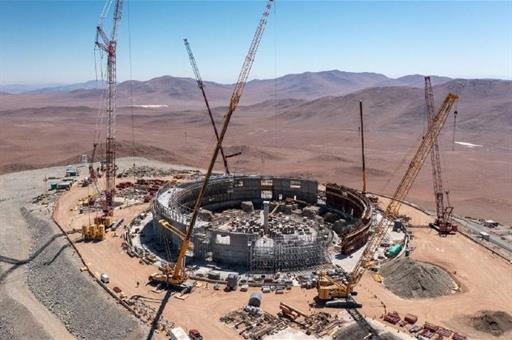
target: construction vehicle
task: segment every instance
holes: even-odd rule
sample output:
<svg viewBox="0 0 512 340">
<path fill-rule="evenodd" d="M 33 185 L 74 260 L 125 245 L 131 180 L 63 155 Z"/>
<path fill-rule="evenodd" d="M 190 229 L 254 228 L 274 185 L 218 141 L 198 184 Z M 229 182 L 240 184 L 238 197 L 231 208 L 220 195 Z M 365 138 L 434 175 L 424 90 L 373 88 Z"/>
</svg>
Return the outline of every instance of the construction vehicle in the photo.
<svg viewBox="0 0 512 340">
<path fill-rule="evenodd" d="M 123 0 L 107 0 L 102 12 L 99 23 L 96 27 L 96 35 L 95 46 L 101 51 L 107 54 L 107 76 L 106 103 L 107 123 L 106 146 L 105 177 L 106 184 L 104 194 L 105 197 L 102 216 L 98 216 L 94 218 L 94 225 L 84 226 L 82 229 L 82 235 L 85 240 L 100 240 L 104 238 L 105 234 L 105 229 L 112 224 L 113 208 L 113 199 L 115 188 L 115 138 L 114 133 L 115 125 L 116 83 L 116 63 L 117 41 L 118 32 L 122 14 Z M 98 142 L 94 140 L 91 161 L 89 165 L 89 173 L 92 183 L 98 192 L 97 181 L 98 175 L 94 168 L 94 161 Z M 115 1 L 113 13 L 111 37 L 109 38 L 103 29 L 103 21 L 114 1 Z"/>
<path fill-rule="evenodd" d="M 189 338 L 192 340 L 203 340 L 203 337 L 200 332 L 196 329 L 191 329 L 188 334 Z"/>
<path fill-rule="evenodd" d="M 449 93 L 436 115 L 432 117 L 431 123 L 423 137 L 413 158 L 409 165 L 407 170 L 391 199 L 384 212 L 384 216 L 377 225 L 361 257 L 357 263 L 352 273 L 346 277 L 346 282 L 342 281 L 338 282 L 329 277 L 325 272 L 321 272 L 317 285 L 318 299 L 325 301 L 341 298 L 350 298 L 354 288 L 358 283 L 366 269 L 370 268 L 374 262 L 374 255 L 381 243 L 394 219 L 397 217 L 401 203 L 407 195 L 425 161 L 449 114 L 458 98 L 455 94 Z"/>
<path fill-rule="evenodd" d="M 431 156 L 434 192 L 436 208 L 436 221 L 429 225 L 437 230 L 441 236 L 457 231 L 457 226 L 451 222 L 451 216 L 454 208 L 449 203 L 449 192 L 443 190 L 443 184 L 440 154 L 438 139 L 436 138 L 432 147 Z M 425 76 L 425 97 L 428 126 L 432 125 L 432 119 L 434 115 L 434 99 L 430 76 Z M 445 206 L 444 197 L 446 193 L 448 206 Z"/>
<path fill-rule="evenodd" d="M 211 159 L 201 188 L 196 199 L 188 227 L 184 238 L 183 238 L 176 263 L 172 266 L 170 265 L 160 269 L 162 273 L 151 274 L 149 278 L 150 283 L 155 282 L 170 284 L 172 286 L 181 286 L 186 281 L 188 277 L 185 271 L 185 257 L 188 250 L 193 230 L 211 175 L 229 125 L 231 118 L 239 103 L 255 58 L 257 49 L 261 40 L 273 2 L 273 0 L 268 0 L 245 59 L 240 73 L 232 94 L 227 112 L 224 117 L 224 122 Z"/>
</svg>

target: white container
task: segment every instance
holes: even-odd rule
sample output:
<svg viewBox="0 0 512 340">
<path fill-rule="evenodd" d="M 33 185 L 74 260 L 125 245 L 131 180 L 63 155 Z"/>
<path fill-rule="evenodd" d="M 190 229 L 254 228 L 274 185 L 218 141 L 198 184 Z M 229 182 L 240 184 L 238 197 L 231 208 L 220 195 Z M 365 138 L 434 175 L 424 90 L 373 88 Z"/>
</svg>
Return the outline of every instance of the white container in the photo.
<svg viewBox="0 0 512 340">
<path fill-rule="evenodd" d="M 184 330 L 180 327 L 176 327 L 170 330 L 170 339 L 173 340 L 190 340 L 190 338 Z"/>
</svg>

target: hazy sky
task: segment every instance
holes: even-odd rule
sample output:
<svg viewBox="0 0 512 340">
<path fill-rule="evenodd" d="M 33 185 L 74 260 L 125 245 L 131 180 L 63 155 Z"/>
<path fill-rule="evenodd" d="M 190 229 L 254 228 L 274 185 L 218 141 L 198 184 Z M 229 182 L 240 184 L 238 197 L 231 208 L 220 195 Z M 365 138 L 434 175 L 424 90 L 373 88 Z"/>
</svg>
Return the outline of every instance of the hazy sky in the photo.
<svg viewBox="0 0 512 340">
<path fill-rule="evenodd" d="M 414 73 L 443 75 L 454 77 L 479 77 L 512 78 L 512 1 L 491 2 L 433 1 L 372 2 L 366 1 L 291 1 L 277 0 L 255 62 L 251 78 L 271 78 L 289 73 L 335 69 L 350 71 L 366 71 L 383 73 L 393 77 Z M 118 80 L 129 80 L 129 32 L 131 32 L 133 78 L 143 80 L 166 74 L 189 77 L 193 76 L 181 38 L 188 37 L 204 79 L 225 82 L 235 81 L 266 1 L 158 1 L 126 0 L 120 32 L 118 59 Z M 96 26 L 104 1 L 12 1 L 0 0 L 0 83 L 66 83 L 95 79 L 93 46 Z M 110 32 L 111 20 L 105 22 L 105 28 Z"/>
</svg>

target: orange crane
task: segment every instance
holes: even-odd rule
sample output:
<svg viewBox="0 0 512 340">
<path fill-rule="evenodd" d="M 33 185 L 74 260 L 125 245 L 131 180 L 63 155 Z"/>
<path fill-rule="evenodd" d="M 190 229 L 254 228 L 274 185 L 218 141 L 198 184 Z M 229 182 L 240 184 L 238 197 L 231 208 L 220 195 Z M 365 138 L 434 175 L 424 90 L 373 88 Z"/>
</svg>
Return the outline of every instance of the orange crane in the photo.
<svg viewBox="0 0 512 340">
<path fill-rule="evenodd" d="M 219 136 L 215 121 L 213 117 L 209 103 L 206 94 L 203 81 L 199 72 L 199 70 L 188 40 L 185 37 L 184 42 L 189 58 L 193 71 L 195 75 L 197 84 L 201 92 L 204 99 L 205 103 L 209 116 L 217 141 L 219 140 Z M 223 163 L 226 174 L 230 174 L 227 161 L 227 157 L 224 152 L 222 146 L 220 146 L 220 151 L 223 161 Z"/>
<path fill-rule="evenodd" d="M 152 274 L 149 278 L 149 282 L 164 282 L 176 286 L 183 284 L 187 279 L 185 268 L 185 258 L 190 242 L 193 230 L 208 184 L 210 178 L 231 118 L 238 105 L 245 86 L 256 55 L 257 49 L 261 40 L 273 2 L 273 0 L 268 0 L 258 25 L 248 52 L 246 56 L 240 73 L 232 94 L 227 112 L 224 117 L 224 122 L 205 176 L 203 184 L 196 199 L 190 221 L 181 245 L 176 263 L 173 268 L 163 268 L 162 273 Z"/>
<path fill-rule="evenodd" d="M 318 282 L 317 289 L 319 300 L 330 300 L 336 298 L 345 298 L 349 297 L 355 287 L 360 280 L 365 270 L 371 266 L 373 262 L 374 255 L 389 228 L 391 222 L 398 214 L 401 203 L 405 198 L 423 165 L 445 122 L 449 114 L 458 98 L 455 94 L 449 93 L 436 115 L 432 117 L 431 122 L 419 145 L 417 150 L 408 168 L 385 210 L 384 215 L 376 227 L 361 257 L 357 263 L 352 273 L 346 282 L 337 282 L 328 277 L 326 273 L 322 273 Z"/>
<path fill-rule="evenodd" d="M 438 139 L 436 138 L 432 147 L 431 153 L 431 157 L 434 191 L 436 207 L 436 220 L 431 226 L 438 230 L 441 235 L 446 235 L 457 230 L 457 226 L 451 223 L 451 215 L 453 211 L 453 207 L 449 205 L 448 191 L 446 191 L 448 206 L 445 206 L 444 197 L 445 193 L 443 189 L 443 185 L 441 165 L 440 154 Z M 432 119 L 434 115 L 434 99 L 430 76 L 425 76 L 424 80 L 425 82 L 425 97 L 428 125 L 430 127 L 432 123 Z"/>
</svg>

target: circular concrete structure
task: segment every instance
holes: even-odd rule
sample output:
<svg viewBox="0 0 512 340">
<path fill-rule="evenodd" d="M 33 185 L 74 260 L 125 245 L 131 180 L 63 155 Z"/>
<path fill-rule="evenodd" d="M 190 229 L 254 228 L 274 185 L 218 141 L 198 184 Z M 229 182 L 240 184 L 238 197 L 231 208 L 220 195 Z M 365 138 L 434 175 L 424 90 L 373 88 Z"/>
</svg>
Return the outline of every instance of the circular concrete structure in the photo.
<svg viewBox="0 0 512 340">
<path fill-rule="evenodd" d="M 298 178 L 259 176 L 220 176 L 211 178 L 198 219 L 195 224 L 192 239 L 193 258 L 197 261 L 212 261 L 218 264 L 241 268 L 254 272 L 292 271 L 315 267 L 329 262 L 328 249 L 334 239 L 359 231 L 366 235 L 371 221 L 371 206 L 365 197 L 350 189 L 335 185 L 328 185 L 326 192 L 318 192 L 318 181 Z M 153 204 L 153 224 L 154 232 L 161 245 L 177 251 L 189 222 L 190 213 L 202 184 L 202 180 L 176 186 L 169 185 L 159 191 Z M 352 249 L 357 249 L 360 245 L 355 245 Z"/>
</svg>

